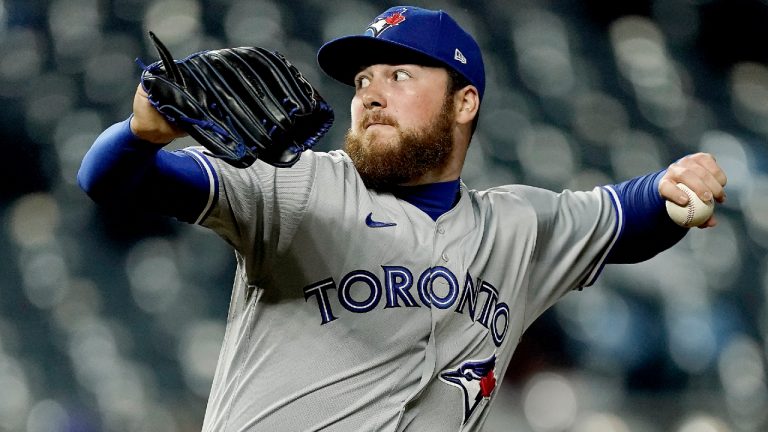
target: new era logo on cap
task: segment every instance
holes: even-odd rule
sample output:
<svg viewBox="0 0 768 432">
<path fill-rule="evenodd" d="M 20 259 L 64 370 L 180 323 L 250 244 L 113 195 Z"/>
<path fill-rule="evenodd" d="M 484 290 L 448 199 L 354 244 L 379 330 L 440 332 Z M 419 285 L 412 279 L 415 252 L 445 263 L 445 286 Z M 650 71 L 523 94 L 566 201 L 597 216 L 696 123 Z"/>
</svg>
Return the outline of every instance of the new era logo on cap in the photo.
<svg viewBox="0 0 768 432">
<path fill-rule="evenodd" d="M 467 64 L 467 60 L 461 51 L 457 48 L 456 47 L 454 55 L 454 59 L 462 63 L 463 64 Z"/>
</svg>

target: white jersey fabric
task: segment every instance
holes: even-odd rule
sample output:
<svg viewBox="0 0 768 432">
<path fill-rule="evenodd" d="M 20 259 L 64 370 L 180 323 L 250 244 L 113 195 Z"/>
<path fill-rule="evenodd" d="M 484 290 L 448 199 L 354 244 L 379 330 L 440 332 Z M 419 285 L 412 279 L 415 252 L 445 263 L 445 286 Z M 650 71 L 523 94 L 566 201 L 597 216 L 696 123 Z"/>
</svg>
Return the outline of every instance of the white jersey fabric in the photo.
<svg viewBox="0 0 768 432">
<path fill-rule="evenodd" d="M 218 199 L 205 211 L 200 223 L 216 232 L 235 248 L 237 265 L 226 330 L 204 422 L 203 431 L 479 431 L 521 335 L 539 315 L 569 291 L 591 284 L 620 229 L 620 208 L 609 189 L 557 193 L 517 184 L 477 192 L 462 185 L 458 204 L 436 221 L 414 206 L 390 194 L 367 190 L 345 152 L 306 152 L 294 167 L 278 169 L 260 162 L 247 169 L 237 169 L 193 151 L 209 161 L 218 179 Z"/>
</svg>

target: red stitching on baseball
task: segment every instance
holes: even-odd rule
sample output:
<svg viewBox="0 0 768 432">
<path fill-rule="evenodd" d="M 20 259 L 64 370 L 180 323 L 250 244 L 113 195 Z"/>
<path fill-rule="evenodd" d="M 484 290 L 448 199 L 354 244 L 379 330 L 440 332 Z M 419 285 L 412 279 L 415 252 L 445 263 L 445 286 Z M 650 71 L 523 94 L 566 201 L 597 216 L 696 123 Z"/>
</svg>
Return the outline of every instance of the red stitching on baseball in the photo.
<svg viewBox="0 0 768 432">
<path fill-rule="evenodd" d="M 685 222 L 685 226 L 689 225 L 692 221 L 694 217 L 695 205 L 693 200 L 694 198 L 692 192 L 688 190 L 683 191 L 685 192 L 689 199 L 687 206 L 687 216 Z"/>
</svg>

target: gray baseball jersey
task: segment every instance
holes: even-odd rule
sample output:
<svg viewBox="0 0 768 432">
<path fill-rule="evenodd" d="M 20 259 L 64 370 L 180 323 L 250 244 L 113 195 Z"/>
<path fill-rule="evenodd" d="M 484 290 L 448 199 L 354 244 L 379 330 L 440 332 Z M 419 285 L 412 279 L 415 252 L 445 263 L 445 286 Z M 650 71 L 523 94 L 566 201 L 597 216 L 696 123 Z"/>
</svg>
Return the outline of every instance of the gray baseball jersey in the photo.
<svg viewBox="0 0 768 432">
<path fill-rule="evenodd" d="M 306 152 L 292 169 L 277 169 L 259 162 L 248 169 L 236 169 L 189 149 L 218 180 L 218 196 L 199 220 L 221 236 L 236 250 L 237 267 L 226 330 L 204 422 L 204 431 L 479 431 L 524 329 L 566 292 L 591 284 L 619 231 L 620 211 L 610 189 L 557 193 L 526 186 L 505 186 L 483 191 L 468 190 L 462 183 L 460 201 L 436 221 L 414 206 L 390 194 L 367 190 L 345 152 Z"/>
</svg>

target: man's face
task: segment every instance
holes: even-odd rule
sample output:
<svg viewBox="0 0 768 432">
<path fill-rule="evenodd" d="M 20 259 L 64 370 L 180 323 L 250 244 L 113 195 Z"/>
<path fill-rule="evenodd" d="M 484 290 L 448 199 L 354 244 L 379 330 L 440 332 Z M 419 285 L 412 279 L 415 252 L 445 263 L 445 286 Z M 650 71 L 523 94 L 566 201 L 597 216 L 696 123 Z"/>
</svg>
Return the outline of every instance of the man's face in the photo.
<svg viewBox="0 0 768 432">
<path fill-rule="evenodd" d="M 431 170 L 442 167 L 447 161 L 453 146 L 454 106 L 453 96 L 447 97 L 448 74 L 444 69 L 413 65 L 373 65 L 361 71 L 355 78 L 356 90 L 351 105 L 352 123 L 346 137 L 345 148 L 367 186 L 373 188 L 384 188 L 413 181 Z"/>
</svg>

